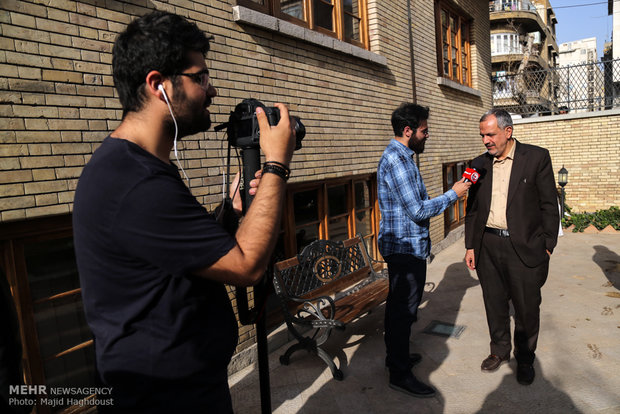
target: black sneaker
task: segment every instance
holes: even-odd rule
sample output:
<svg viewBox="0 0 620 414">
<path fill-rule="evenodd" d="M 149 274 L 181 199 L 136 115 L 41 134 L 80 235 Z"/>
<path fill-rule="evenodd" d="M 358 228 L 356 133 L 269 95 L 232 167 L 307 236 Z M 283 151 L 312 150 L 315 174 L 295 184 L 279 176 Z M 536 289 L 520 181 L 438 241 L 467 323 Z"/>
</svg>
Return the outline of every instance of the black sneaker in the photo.
<svg viewBox="0 0 620 414">
<path fill-rule="evenodd" d="M 397 380 L 390 378 L 389 387 L 393 389 L 418 398 L 429 398 L 435 396 L 435 389 L 430 386 L 425 384 L 418 380 L 412 374 Z"/>
</svg>

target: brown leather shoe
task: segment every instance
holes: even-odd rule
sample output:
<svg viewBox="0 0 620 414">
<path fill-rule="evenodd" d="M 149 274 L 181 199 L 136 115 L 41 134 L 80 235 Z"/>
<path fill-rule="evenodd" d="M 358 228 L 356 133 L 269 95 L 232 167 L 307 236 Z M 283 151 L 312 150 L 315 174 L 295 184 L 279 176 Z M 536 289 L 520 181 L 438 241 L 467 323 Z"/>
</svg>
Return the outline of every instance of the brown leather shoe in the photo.
<svg viewBox="0 0 620 414">
<path fill-rule="evenodd" d="M 484 372 L 493 372 L 497 370 L 500 366 L 503 363 L 508 361 L 509 357 L 505 358 L 501 358 L 495 355 L 491 354 L 482 362 L 481 366 L 481 370 Z"/>
</svg>

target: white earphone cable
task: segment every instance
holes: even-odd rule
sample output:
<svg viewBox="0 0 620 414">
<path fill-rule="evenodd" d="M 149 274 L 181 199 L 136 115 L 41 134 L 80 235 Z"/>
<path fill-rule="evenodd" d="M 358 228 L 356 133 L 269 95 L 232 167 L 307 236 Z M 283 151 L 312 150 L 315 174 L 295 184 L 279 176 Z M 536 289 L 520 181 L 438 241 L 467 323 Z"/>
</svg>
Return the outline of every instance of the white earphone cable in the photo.
<svg viewBox="0 0 620 414">
<path fill-rule="evenodd" d="M 162 90 L 164 99 L 167 104 L 170 113 L 175 127 L 174 144 L 174 151 L 175 157 L 180 168 L 184 176 L 187 181 L 189 187 L 190 181 L 178 157 L 177 144 L 178 130 L 178 126 L 174 115 L 169 101 L 167 95 L 164 90 L 162 85 L 160 85 L 160 89 Z"/>
</svg>

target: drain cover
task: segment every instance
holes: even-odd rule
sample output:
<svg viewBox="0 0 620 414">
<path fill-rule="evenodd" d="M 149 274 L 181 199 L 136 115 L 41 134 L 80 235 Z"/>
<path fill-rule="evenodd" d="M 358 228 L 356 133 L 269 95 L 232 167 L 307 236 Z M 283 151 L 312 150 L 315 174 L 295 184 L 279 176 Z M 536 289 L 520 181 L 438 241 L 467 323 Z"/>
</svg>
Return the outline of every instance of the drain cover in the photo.
<svg viewBox="0 0 620 414">
<path fill-rule="evenodd" d="M 462 333 L 467 327 L 463 325 L 457 325 L 439 321 L 433 320 L 423 331 L 424 333 L 441 336 L 448 337 L 452 336 L 458 339 Z"/>
</svg>

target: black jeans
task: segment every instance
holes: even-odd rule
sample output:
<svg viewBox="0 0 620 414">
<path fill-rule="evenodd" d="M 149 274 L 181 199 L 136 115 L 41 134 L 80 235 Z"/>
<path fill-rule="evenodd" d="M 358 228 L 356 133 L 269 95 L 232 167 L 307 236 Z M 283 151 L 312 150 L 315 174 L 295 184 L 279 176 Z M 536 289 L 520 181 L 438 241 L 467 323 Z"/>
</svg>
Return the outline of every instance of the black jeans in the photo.
<svg viewBox="0 0 620 414">
<path fill-rule="evenodd" d="M 385 325 L 386 363 L 390 370 L 391 377 L 401 377 L 409 374 L 412 368 L 409 355 L 409 342 L 412 323 L 416 321 L 418 307 L 421 302 L 426 278 L 426 261 L 407 254 L 392 254 L 384 258 L 388 265 L 389 283 L 389 291 L 386 303 L 384 327 Z"/>
</svg>

